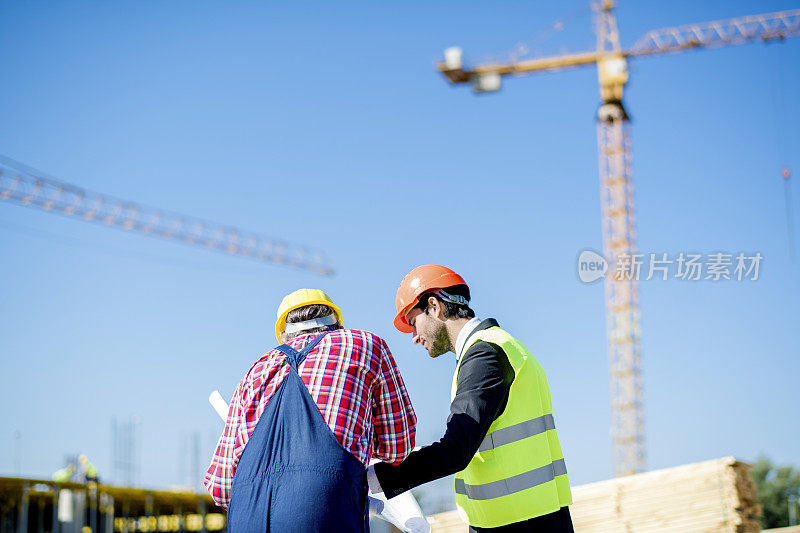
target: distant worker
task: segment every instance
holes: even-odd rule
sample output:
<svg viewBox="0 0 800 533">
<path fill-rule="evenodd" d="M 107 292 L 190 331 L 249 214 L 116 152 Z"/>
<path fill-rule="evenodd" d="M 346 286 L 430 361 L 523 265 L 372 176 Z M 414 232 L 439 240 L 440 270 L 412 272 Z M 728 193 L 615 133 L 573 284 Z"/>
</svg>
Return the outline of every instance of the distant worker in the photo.
<svg viewBox="0 0 800 533">
<path fill-rule="evenodd" d="M 459 513 L 470 526 L 470 531 L 499 531 L 574 532 L 568 507 L 572 500 L 563 454 L 556 434 L 550 393 L 544 370 L 525 346 L 501 328 L 495 319 L 479 320 L 469 305 L 470 291 L 463 277 L 441 265 L 423 265 L 411 271 L 401 282 L 397 292 L 395 326 L 399 331 L 413 334 L 412 342 L 423 346 L 433 358 L 449 351 L 455 352 L 457 363 L 452 383 L 450 413 L 444 435 L 438 442 L 414 452 L 400 465 L 377 463 L 368 473 L 370 489 L 390 498 L 419 485 L 455 473 L 455 498 Z"/>
<path fill-rule="evenodd" d="M 85 454 L 81 454 L 78 459 L 78 461 L 80 468 L 78 477 L 81 482 L 97 482 L 99 481 L 96 467 L 91 463 Z"/>
<path fill-rule="evenodd" d="M 230 404 L 226 423 L 204 482 L 216 503 L 228 509 L 227 525 L 230 532 L 324 532 L 339 533 L 368 531 L 366 467 L 372 457 L 396 464 L 405 459 L 414 447 L 416 418 L 402 378 L 384 340 L 370 332 L 342 328 L 342 312 L 323 291 L 303 288 L 285 296 L 278 309 L 275 330 L 279 345 L 257 360 L 237 386 Z"/>
<path fill-rule="evenodd" d="M 75 473 L 75 467 L 74 463 L 70 463 L 63 468 L 62 468 L 54 472 L 52 476 L 53 481 L 61 483 L 73 481 L 73 476 Z"/>
</svg>

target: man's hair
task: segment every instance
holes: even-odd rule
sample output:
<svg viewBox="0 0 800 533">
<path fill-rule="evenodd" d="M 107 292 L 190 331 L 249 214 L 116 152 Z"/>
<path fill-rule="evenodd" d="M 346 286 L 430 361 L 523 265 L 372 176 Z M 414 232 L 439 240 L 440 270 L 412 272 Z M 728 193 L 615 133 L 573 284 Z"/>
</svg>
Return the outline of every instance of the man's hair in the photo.
<svg viewBox="0 0 800 533">
<path fill-rule="evenodd" d="M 475 317 L 475 312 L 467 305 L 461 305 L 444 300 L 438 293 L 439 289 L 424 292 L 420 298 L 418 303 L 414 308 L 420 308 L 423 312 L 427 313 L 429 297 L 433 296 L 438 300 L 443 307 L 445 318 L 471 318 Z M 444 289 L 444 292 L 451 295 L 461 296 L 468 301 L 470 297 L 469 288 L 465 285 L 458 285 Z"/>
<path fill-rule="evenodd" d="M 315 304 L 298 308 L 291 311 L 287 314 L 286 324 L 296 323 L 317 318 L 321 318 L 333 314 L 333 309 L 328 306 L 320 304 Z M 341 322 L 337 320 L 336 324 L 311 328 L 291 333 L 283 333 L 282 338 L 285 342 L 301 335 L 314 332 L 319 332 L 330 331 L 343 328 Z"/>
</svg>

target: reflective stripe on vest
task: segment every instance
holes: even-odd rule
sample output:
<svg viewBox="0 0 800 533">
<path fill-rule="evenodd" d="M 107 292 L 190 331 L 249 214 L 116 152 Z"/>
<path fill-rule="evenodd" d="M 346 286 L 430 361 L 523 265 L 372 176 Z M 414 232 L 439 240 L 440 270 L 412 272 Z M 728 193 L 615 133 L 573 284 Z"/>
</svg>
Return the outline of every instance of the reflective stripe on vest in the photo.
<svg viewBox="0 0 800 533">
<path fill-rule="evenodd" d="M 480 485 L 468 485 L 461 479 L 455 479 L 455 492 L 466 496 L 473 500 L 486 500 L 508 495 L 552 481 L 557 476 L 567 474 L 566 465 L 562 458 L 552 463 L 512 477 Z"/>
<path fill-rule="evenodd" d="M 478 451 L 483 452 L 530 437 L 546 432 L 548 430 L 555 429 L 554 420 L 552 414 L 547 414 L 540 417 L 513 425 L 508 427 L 496 430 L 488 434 L 481 443 Z"/>
</svg>

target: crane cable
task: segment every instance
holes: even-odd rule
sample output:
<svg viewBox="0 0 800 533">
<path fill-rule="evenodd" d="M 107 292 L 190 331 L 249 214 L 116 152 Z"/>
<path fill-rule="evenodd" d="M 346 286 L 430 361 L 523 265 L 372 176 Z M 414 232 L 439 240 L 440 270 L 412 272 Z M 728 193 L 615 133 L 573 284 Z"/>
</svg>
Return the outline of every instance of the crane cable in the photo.
<svg viewBox="0 0 800 533">
<path fill-rule="evenodd" d="M 526 37 L 521 39 L 512 47 L 511 51 L 501 54 L 488 55 L 476 58 L 477 62 L 482 63 L 487 63 L 511 61 L 515 62 L 537 51 L 535 47 L 545 42 L 556 34 L 561 32 L 570 24 L 580 17 L 591 11 L 592 7 L 590 2 L 584 2 L 576 9 L 564 16 L 554 21 L 542 29 Z"/>
<path fill-rule="evenodd" d="M 791 171 L 789 167 L 784 167 L 782 171 L 784 190 L 786 213 L 787 230 L 790 258 L 793 263 L 795 258 L 793 227 L 793 215 L 791 199 L 791 192 L 790 185 Z"/>
<path fill-rule="evenodd" d="M 578 8 L 559 19 L 555 21 L 545 28 L 539 31 L 526 39 L 523 39 L 516 43 L 510 53 L 512 61 L 517 61 L 522 57 L 530 53 L 533 46 L 543 43 L 558 33 L 562 32 L 568 25 L 591 10 L 591 3 L 585 2 Z"/>
<path fill-rule="evenodd" d="M 778 58 L 775 74 L 776 78 L 774 84 L 776 93 L 774 98 L 775 106 L 775 125 L 777 133 L 777 145 L 782 166 L 780 175 L 783 184 L 788 245 L 790 260 L 794 264 L 795 257 L 794 218 L 791 197 L 791 169 L 789 165 L 789 137 L 792 132 L 787 131 L 785 118 L 787 114 L 787 83 L 785 69 L 781 67 L 787 64 L 786 59 L 779 56 L 786 56 L 785 48 L 782 47 L 781 53 L 777 54 Z"/>
</svg>

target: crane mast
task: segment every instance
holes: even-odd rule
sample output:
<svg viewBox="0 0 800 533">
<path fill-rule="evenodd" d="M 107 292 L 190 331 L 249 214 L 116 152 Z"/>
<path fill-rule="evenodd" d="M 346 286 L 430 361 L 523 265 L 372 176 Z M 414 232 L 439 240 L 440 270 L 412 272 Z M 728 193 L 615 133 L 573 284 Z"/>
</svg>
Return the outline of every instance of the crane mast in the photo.
<svg viewBox="0 0 800 533">
<path fill-rule="evenodd" d="M 621 49 L 613 2 L 605 0 L 596 16 L 597 52 L 597 68 L 601 102 L 598 112 L 597 122 L 603 246 L 603 253 L 610 270 L 605 279 L 605 294 L 612 433 L 615 477 L 643 471 L 645 467 L 645 441 L 640 332 L 640 314 L 637 278 L 632 270 L 634 266 L 631 260 L 636 254 L 633 184 L 628 116 L 622 102 L 623 90 L 628 78 L 627 63 Z"/>
<path fill-rule="evenodd" d="M 476 92 L 496 91 L 500 88 L 502 76 L 506 76 L 558 71 L 597 64 L 600 100 L 597 118 L 603 249 L 609 270 L 605 277 L 605 292 L 614 472 L 617 477 L 645 470 L 645 439 L 642 370 L 640 312 L 636 258 L 636 231 L 628 115 L 623 104 L 623 91 L 628 80 L 628 58 L 742 44 L 759 40 L 767 41 L 800 35 L 800 9 L 652 30 L 627 49 L 621 47 L 614 9 L 616 0 L 598 0 L 595 9 L 596 50 L 591 51 L 501 63 L 494 62 L 465 68 L 460 48 L 452 47 L 445 50 L 445 60 L 436 67 L 452 84 L 471 83 Z"/>
</svg>

